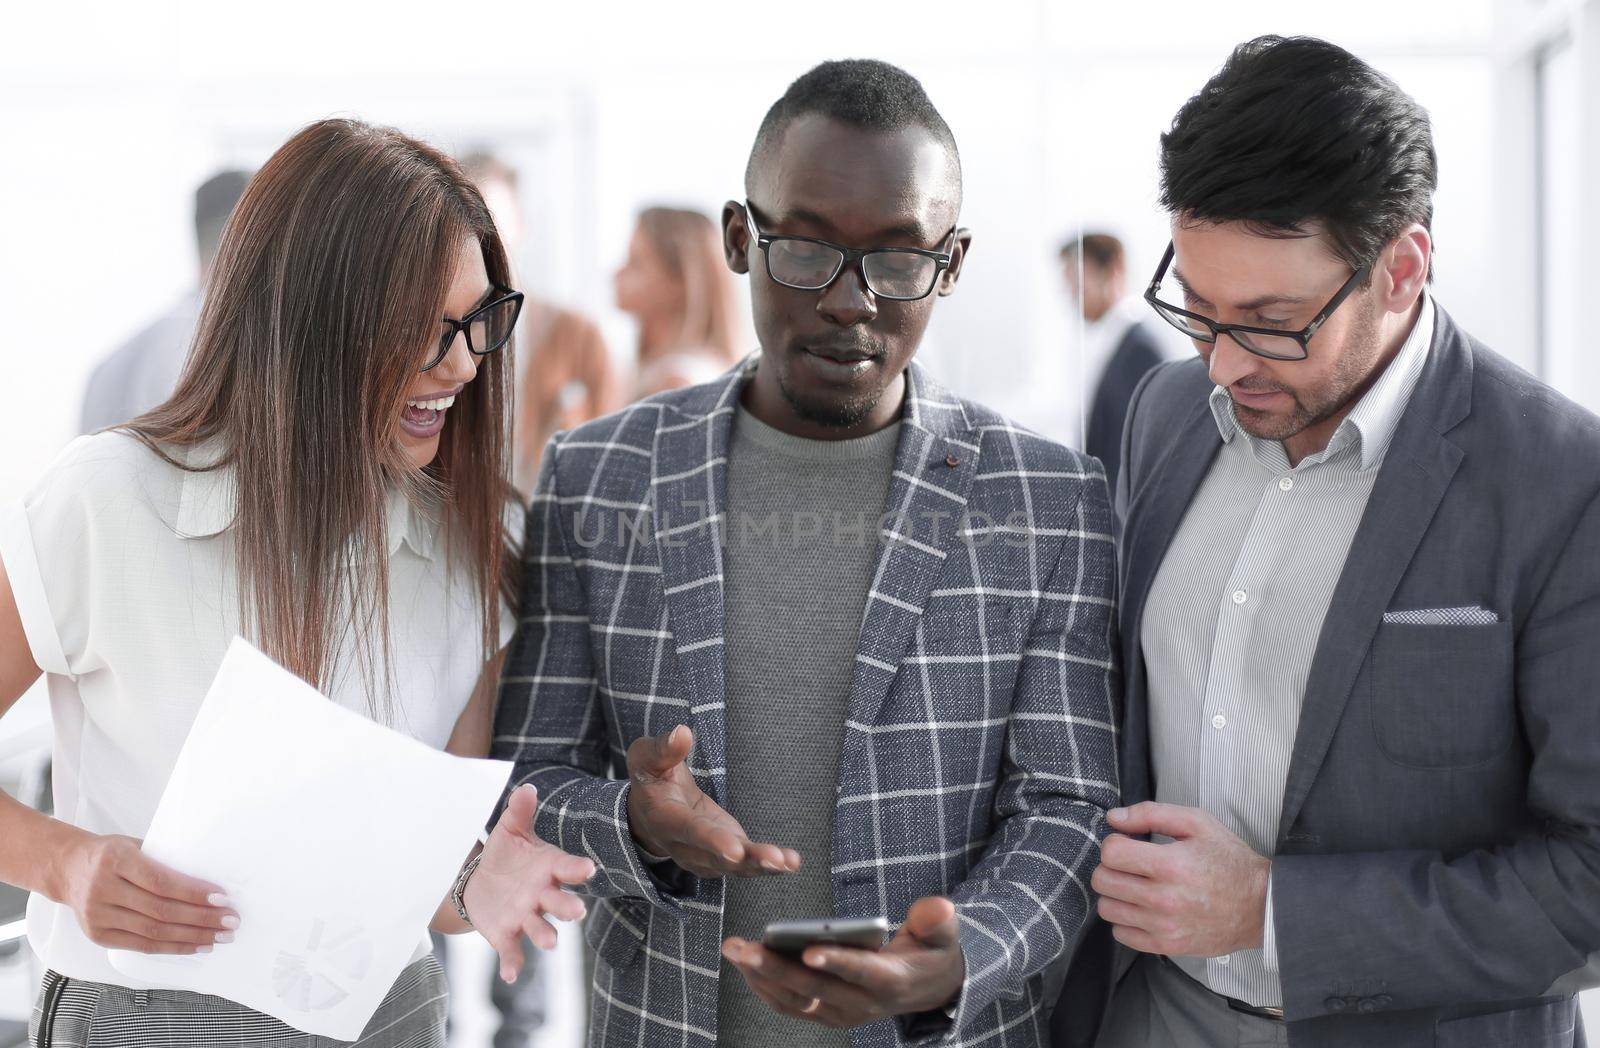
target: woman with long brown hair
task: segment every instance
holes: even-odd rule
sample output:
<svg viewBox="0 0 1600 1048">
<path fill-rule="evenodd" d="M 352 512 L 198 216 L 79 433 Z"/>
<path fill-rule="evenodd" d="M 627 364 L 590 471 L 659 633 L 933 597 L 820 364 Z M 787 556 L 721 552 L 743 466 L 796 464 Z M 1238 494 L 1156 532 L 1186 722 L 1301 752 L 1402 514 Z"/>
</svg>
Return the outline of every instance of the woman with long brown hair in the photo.
<svg viewBox="0 0 1600 1048">
<path fill-rule="evenodd" d="M 35 1044 L 205 1044 L 304 1046 L 332 1044 L 230 1001 L 136 985 L 108 964 L 107 948 L 170 954 L 202 953 L 230 942 L 240 920 L 225 891 L 155 863 L 137 847 L 230 639 L 240 633 L 335 700 L 431 745 L 469 756 L 487 753 L 500 658 L 515 622 L 515 534 L 520 516 L 509 485 L 510 339 L 522 300 L 483 198 L 447 156 L 398 132 L 343 119 L 315 123 L 288 140 L 251 181 L 223 237 L 193 347 L 178 387 L 166 404 L 122 427 L 74 441 L 30 494 L 0 510 L 0 714 L 42 673 L 48 680 L 56 731 L 55 819 L 0 796 L 0 879 L 32 891 L 28 935 L 48 970 L 35 1017 Z M 591 876 L 593 866 L 532 837 L 533 795 L 522 789 L 439 907 L 432 927 L 457 933 L 475 926 L 500 951 L 502 976 L 516 976 L 523 933 L 547 949 L 556 937 L 546 917 L 581 917 L 583 903 L 560 889 Z M 443 1045 L 444 980 L 423 939 L 359 1045 Z"/>
<path fill-rule="evenodd" d="M 742 321 L 734 283 L 723 256 L 720 230 L 704 213 L 681 208 L 651 207 L 641 211 L 629 245 L 628 257 L 613 279 L 617 307 L 632 316 L 638 324 L 637 372 L 633 390 L 634 398 L 711 380 L 736 363 L 741 355 L 742 331 L 749 325 Z"/>
</svg>

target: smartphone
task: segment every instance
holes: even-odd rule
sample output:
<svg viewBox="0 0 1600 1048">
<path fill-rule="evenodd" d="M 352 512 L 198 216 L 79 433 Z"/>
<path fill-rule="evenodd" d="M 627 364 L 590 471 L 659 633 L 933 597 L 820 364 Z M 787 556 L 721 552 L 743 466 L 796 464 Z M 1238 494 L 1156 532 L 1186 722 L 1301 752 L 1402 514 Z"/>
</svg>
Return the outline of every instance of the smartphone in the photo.
<svg viewBox="0 0 1600 1048">
<path fill-rule="evenodd" d="M 873 918 L 802 920 L 781 921 L 768 924 L 763 935 L 763 945 L 776 952 L 789 955 L 798 955 L 811 945 L 839 945 L 876 951 L 880 948 L 889 929 L 888 921 L 882 917 Z"/>
</svg>

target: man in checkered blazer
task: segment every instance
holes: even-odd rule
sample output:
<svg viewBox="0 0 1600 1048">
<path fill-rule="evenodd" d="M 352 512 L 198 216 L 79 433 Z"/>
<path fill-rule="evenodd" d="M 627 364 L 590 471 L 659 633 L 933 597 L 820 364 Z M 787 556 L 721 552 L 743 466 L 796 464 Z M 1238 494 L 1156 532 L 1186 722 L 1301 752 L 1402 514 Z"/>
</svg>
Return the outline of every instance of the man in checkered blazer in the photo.
<svg viewBox="0 0 1600 1048">
<path fill-rule="evenodd" d="M 538 835 L 597 864 L 587 936 L 598 955 L 589 1030 L 591 1045 L 1044 1045 L 1056 973 L 1085 928 L 1106 810 L 1118 802 L 1114 720 L 1113 551 L 1107 490 L 1099 465 L 942 389 L 912 361 L 935 300 L 953 290 L 970 237 L 956 223 L 960 168 L 948 130 L 909 75 L 878 62 L 828 63 L 797 81 L 764 121 L 747 175 L 748 203 L 730 202 L 723 215 L 730 266 L 749 273 L 761 351 L 716 382 L 657 396 L 551 439 L 529 514 L 525 614 L 504 673 L 494 751 L 517 761 L 513 782 L 539 788 Z M 833 945 L 786 956 L 758 942 L 768 918 L 884 916 L 895 933 L 880 952 Z M 781 553 L 739 539 L 758 505 L 776 525 L 862 503 L 873 509 L 865 553 L 813 532 Z"/>
</svg>

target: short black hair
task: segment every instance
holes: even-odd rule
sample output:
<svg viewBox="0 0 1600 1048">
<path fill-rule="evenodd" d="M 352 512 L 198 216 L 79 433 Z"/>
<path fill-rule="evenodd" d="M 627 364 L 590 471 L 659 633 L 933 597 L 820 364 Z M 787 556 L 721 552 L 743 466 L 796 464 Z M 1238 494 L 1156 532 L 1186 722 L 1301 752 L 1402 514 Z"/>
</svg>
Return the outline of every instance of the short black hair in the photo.
<svg viewBox="0 0 1600 1048">
<path fill-rule="evenodd" d="M 1428 112 L 1390 79 L 1344 49 L 1318 38 L 1266 36 L 1239 44 L 1218 73 L 1178 110 L 1170 129 L 1160 137 L 1161 204 L 1183 220 L 1249 223 L 1265 235 L 1296 235 L 1313 222 L 1323 225 L 1337 253 L 1355 269 L 1370 262 L 1412 222 L 1431 227 L 1433 194 L 1437 184 L 1437 163 Z"/>
<path fill-rule="evenodd" d="M 818 114 L 861 129 L 890 132 L 912 127 L 923 127 L 932 133 L 948 151 L 956 169 L 958 190 L 960 182 L 960 159 L 955 139 L 947 123 L 931 102 L 921 84 L 914 76 L 891 64 L 875 59 L 849 59 L 822 62 L 795 80 L 765 114 L 757 133 L 745 171 L 746 190 L 750 189 L 758 163 L 778 143 L 785 128 L 801 115 Z"/>
<path fill-rule="evenodd" d="M 1123 265 L 1125 258 L 1124 244 L 1112 234 L 1100 232 L 1089 232 L 1066 241 L 1061 247 L 1059 254 L 1063 260 L 1081 255 L 1083 260 L 1093 264 L 1106 271 Z"/>
</svg>

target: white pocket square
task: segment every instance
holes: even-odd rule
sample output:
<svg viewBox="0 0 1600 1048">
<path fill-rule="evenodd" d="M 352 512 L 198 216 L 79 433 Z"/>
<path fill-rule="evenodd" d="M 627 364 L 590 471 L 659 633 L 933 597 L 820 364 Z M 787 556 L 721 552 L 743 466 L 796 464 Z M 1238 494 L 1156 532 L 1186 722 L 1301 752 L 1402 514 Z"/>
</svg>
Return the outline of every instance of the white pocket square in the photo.
<svg viewBox="0 0 1600 1048">
<path fill-rule="evenodd" d="M 1467 606 L 1388 611 L 1383 616 L 1383 622 L 1418 625 L 1486 625 L 1498 623 L 1500 619 L 1496 612 L 1478 605 Z"/>
</svg>

